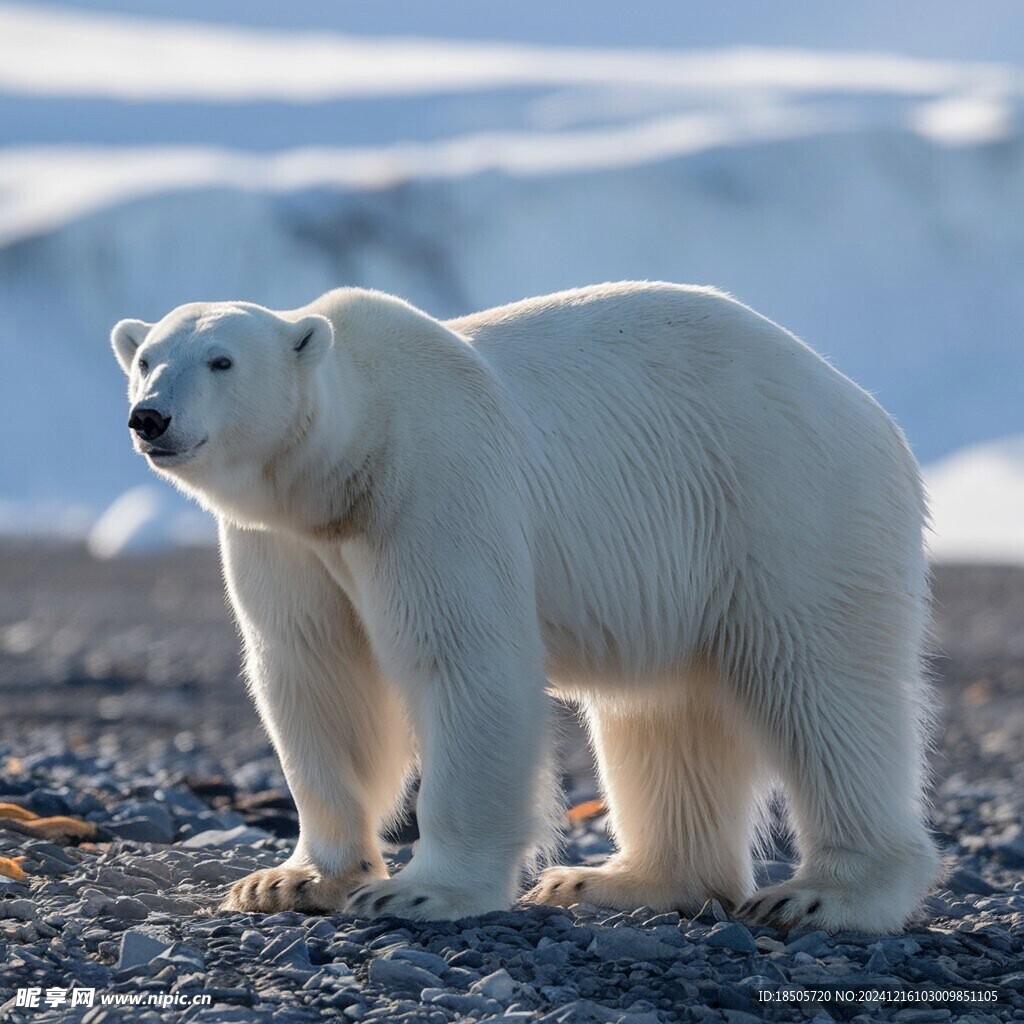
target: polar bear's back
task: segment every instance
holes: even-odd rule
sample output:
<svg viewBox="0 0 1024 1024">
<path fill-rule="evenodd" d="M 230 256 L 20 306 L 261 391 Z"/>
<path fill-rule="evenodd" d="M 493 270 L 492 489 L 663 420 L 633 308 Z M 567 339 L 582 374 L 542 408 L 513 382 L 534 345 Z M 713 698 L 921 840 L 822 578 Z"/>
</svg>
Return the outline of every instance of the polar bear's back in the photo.
<svg viewBox="0 0 1024 1024">
<path fill-rule="evenodd" d="M 604 384 L 617 388 L 633 380 L 642 386 L 649 382 L 661 389 L 680 388 L 684 393 L 701 382 L 740 390 L 788 371 L 788 363 L 795 361 L 803 375 L 817 377 L 826 388 L 830 377 L 846 381 L 795 336 L 716 288 L 655 282 L 619 282 L 574 289 L 498 307 L 447 322 L 446 326 L 469 340 L 473 346 L 522 401 L 530 402 L 547 390 L 568 398 L 563 389 L 571 379 L 587 381 L 586 403 L 591 403 Z M 719 402 L 728 397 L 720 390 Z"/>
<path fill-rule="evenodd" d="M 545 568 L 538 585 L 542 614 L 568 648 L 587 648 L 598 629 L 627 663 L 656 661 L 691 637 L 698 646 L 721 620 L 726 605 L 770 595 L 781 616 L 816 602 L 871 603 L 879 590 L 920 596 L 925 585 L 921 538 L 924 511 L 917 470 L 902 435 L 876 401 L 790 333 L 715 289 L 653 283 L 620 283 L 560 293 L 475 314 L 446 325 L 469 340 L 506 389 L 532 447 L 526 462 L 535 509 L 537 564 Z M 757 577 L 758 566 L 772 566 L 771 579 Z M 834 592 L 836 579 L 845 580 L 843 594 Z"/>
</svg>

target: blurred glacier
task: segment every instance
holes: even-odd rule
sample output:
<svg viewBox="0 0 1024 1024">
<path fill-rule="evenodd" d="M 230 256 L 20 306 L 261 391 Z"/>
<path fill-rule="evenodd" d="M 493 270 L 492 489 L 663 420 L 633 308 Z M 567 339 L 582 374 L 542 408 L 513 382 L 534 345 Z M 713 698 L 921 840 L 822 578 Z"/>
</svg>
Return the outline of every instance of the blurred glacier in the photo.
<svg viewBox="0 0 1024 1024">
<path fill-rule="evenodd" d="M 110 326 L 123 315 L 154 319 L 193 299 L 244 298 L 279 307 L 295 306 L 340 283 L 398 292 L 440 318 L 573 285 L 625 277 L 718 284 L 796 332 L 879 398 L 902 425 L 923 462 L 1023 431 L 1024 157 L 1021 70 L 1008 64 L 760 47 L 683 51 L 404 38 L 176 22 L 0 3 L 0 387 L 0 530 L 93 534 L 95 550 L 115 552 L 202 536 L 182 499 L 153 481 L 127 440 L 124 381 L 106 343 Z M 1011 445 L 1006 459 L 978 450 L 928 472 L 937 507 L 936 556 L 961 557 L 963 538 L 1019 479 Z M 1019 549 L 1024 516 L 988 530 L 992 558 Z"/>
<path fill-rule="evenodd" d="M 959 450 L 929 467 L 926 480 L 934 512 L 934 536 L 931 543 L 932 558 L 945 562 L 1004 563 L 1024 565 L 1024 434 Z"/>
</svg>

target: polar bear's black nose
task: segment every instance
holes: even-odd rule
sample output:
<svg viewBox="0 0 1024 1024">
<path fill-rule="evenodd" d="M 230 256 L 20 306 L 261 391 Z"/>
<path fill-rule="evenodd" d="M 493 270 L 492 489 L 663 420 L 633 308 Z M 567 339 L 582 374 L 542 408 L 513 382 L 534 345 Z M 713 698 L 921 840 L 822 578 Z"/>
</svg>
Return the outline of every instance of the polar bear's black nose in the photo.
<svg viewBox="0 0 1024 1024">
<path fill-rule="evenodd" d="M 171 422 L 171 416 L 165 416 L 155 409 L 142 407 L 133 409 L 128 424 L 129 428 L 135 432 L 146 441 L 152 441 L 164 434 Z"/>
</svg>

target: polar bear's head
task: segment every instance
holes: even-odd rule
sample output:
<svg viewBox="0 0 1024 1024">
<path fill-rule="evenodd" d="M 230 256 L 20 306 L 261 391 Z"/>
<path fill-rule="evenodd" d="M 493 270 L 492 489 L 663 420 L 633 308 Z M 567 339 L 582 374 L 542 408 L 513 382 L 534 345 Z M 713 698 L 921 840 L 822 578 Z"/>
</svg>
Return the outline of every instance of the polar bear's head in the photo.
<svg viewBox="0 0 1024 1024">
<path fill-rule="evenodd" d="M 180 482 L 200 485 L 208 472 L 219 473 L 265 461 L 289 439 L 301 414 L 312 371 L 334 342 L 331 322 L 321 315 L 287 317 L 256 305 L 245 303 L 195 303 L 179 307 L 155 324 L 131 319 L 120 321 L 112 330 L 111 341 L 116 357 L 129 378 L 130 428 L 135 449 L 146 457 L 152 467 Z"/>
</svg>

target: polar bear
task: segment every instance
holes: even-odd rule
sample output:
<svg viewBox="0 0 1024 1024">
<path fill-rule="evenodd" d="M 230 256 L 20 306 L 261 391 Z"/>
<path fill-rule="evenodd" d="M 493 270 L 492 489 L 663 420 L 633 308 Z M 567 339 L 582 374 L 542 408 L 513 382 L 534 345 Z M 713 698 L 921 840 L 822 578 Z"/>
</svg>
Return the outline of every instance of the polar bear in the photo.
<svg viewBox="0 0 1024 1024">
<path fill-rule="evenodd" d="M 627 282 L 566 291 L 442 323 L 391 295 L 353 288 L 333 290 L 304 308 L 279 313 L 244 301 L 181 305 L 156 324 L 124 319 L 112 331 L 112 346 L 129 379 L 132 440 L 151 467 L 216 514 L 228 591 L 243 635 L 248 683 L 279 756 L 300 814 L 300 838 L 287 862 L 238 881 L 222 906 L 231 911 L 347 911 L 360 915 L 446 920 L 506 908 L 516 897 L 532 854 L 549 843 L 553 818 L 546 691 L 578 704 L 589 726 L 618 852 L 601 866 L 548 868 L 524 899 L 543 904 L 694 910 L 714 896 L 750 921 L 885 933 L 905 926 L 938 871 L 938 857 L 924 823 L 924 750 L 930 695 L 921 670 L 928 597 L 922 533 L 926 512 L 917 466 L 900 431 L 876 402 L 791 334 L 727 295 L 707 287 Z M 786 790 L 801 863 L 791 881 L 755 890 L 751 850 L 767 785 L 777 779 Z M 421 837 L 411 863 L 389 878 L 377 835 L 401 803 L 414 761 L 422 774 L 416 807 Z"/>
</svg>

